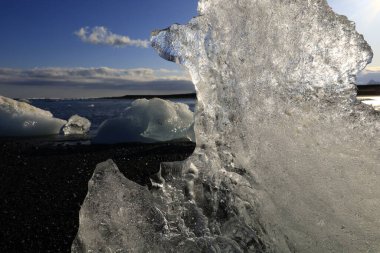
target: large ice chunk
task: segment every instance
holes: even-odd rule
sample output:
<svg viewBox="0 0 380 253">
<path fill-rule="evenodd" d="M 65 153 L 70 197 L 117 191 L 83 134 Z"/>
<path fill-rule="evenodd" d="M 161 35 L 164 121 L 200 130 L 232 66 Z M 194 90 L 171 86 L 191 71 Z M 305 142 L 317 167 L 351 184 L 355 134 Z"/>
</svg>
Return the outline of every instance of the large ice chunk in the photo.
<svg viewBox="0 0 380 253">
<path fill-rule="evenodd" d="M 89 132 L 91 126 L 91 122 L 87 119 L 78 115 L 73 115 L 73 116 L 69 118 L 68 122 L 65 125 L 63 129 L 64 134 L 67 135 L 83 135 Z"/>
<path fill-rule="evenodd" d="M 267 247 L 278 252 L 380 252 L 380 197 L 379 113 L 356 100 L 355 76 L 372 60 L 372 51 L 362 36 L 356 32 L 354 23 L 343 16 L 335 14 L 325 0 L 256 1 L 246 0 L 199 0 L 200 16 L 190 21 L 188 25 L 174 25 L 167 29 L 153 34 L 152 44 L 164 58 L 181 63 L 189 69 L 198 93 L 198 106 L 195 118 L 196 139 L 198 148 L 189 160 L 201 169 L 199 173 L 204 186 L 218 189 L 225 188 L 232 196 L 223 204 L 227 210 L 236 210 L 229 217 L 236 217 L 254 230 L 263 232 L 260 237 Z M 207 193 L 199 191 L 194 197 L 200 206 Z M 208 218 L 212 220 L 214 216 L 210 214 Z"/>
<path fill-rule="evenodd" d="M 155 98 L 150 100 L 144 99 L 135 100 L 130 107 L 126 109 L 124 113 L 118 118 L 108 120 L 100 125 L 97 135 L 92 142 L 96 143 L 109 143 L 132 142 L 143 142 L 166 141 L 175 139 L 186 138 L 194 141 L 193 122 L 193 113 L 186 104 Z"/>
<path fill-rule="evenodd" d="M 198 104 L 195 116 L 195 130 L 197 147 L 193 155 L 183 163 L 162 164 L 161 173 L 152 178 L 152 203 L 158 206 L 168 225 L 161 240 L 166 246 L 164 252 L 380 252 L 380 140 L 380 116 L 372 107 L 358 102 L 356 98 L 355 76 L 372 59 L 372 51 L 362 36 L 356 32 L 354 24 L 345 17 L 335 14 L 325 0 L 260 0 L 199 0 L 199 15 L 186 25 L 174 25 L 167 29 L 153 33 L 152 44 L 165 59 L 181 63 L 189 69 L 197 91 Z M 105 202 L 114 196 L 101 196 Z M 86 233 L 94 233 L 90 228 Z"/>
<path fill-rule="evenodd" d="M 43 110 L 35 107 L 29 104 L 24 102 L 20 102 L 6 97 L 0 96 L 0 136 L 18 136 L 22 137 L 29 136 L 55 135 L 59 133 L 62 127 L 67 121 L 55 118 L 54 118 L 52 114 L 48 111 Z"/>
</svg>

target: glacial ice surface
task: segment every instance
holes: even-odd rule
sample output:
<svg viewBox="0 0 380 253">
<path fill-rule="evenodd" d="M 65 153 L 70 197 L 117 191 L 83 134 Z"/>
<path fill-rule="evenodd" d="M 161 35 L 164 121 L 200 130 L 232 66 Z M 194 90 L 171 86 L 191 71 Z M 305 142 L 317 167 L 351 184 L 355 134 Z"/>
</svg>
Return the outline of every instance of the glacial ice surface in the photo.
<svg viewBox="0 0 380 253">
<path fill-rule="evenodd" d="M 64 134 L 67 135 L 83 135 L 89 132 L 91 126 L 91 122 L 87 119 L 78 115 L 74 115 L 70 117 L 68 121 L 65 125 L 63 129 Z"/>
<path fill-rule="evenodd" d="M 33 136 L 54 135 L 58 135 L 63 125 L 65 125 L 66 121 L 56 118 L 48 111 L 43 110 L 35 107 L 27 103 L 14 100 L 6 97 L 0 96 L 0 136 L 7 136 L 18 137 Z"/>
<path fill-rule="evenodd" d="M 379 113 L 356 99 L 355 75 L 371 61 L 372 51 L 362 36 L 356 32 L 354 23 L 343 16 L 335 14 L 325 0 L 291 0 L 287 1 L 269 0 L 200 0 L 198 7 L 199 15 L 186 25 L 175 24 L 165 30 L 153 32 L 152 44 L 163 58 L 183 64 L 190 72 L 197 91 L 198 102 L 194 125 L 197 147 L 193 155 L 183 162 L 161 164 L 161 172 L 152 177 L 153 190 L 143 193 L 153 197 L 138 205 L 154 206 L 163 226 L 152 234 L 159 240 L 151 242 L 152 252 L 380 252 L 380 172 Z M 101 204 L 111 200 L 118 207 L 134 204 L 135 198 L 116 199 L 114 195 L 133 192 L 134 188 L 122 188 L 118 181 L 112 181 L 102 186 L 114 188 L 115 193 L 87 197 L 83 209 L 90 213 L 104 212 L 103 218 L 114 220 L 113 209 Z M 141 213 L 125 213 L 125 223 L 108 230 L 97 239 L 98 245 L 105 247 L 114 243 L 121 249 L 136 243 L 146 244 L 143 236 L 141 241 L 128 237 L 123 242 L 118 229 L 134 231 L 136 225 L 127 223 L 135 217 L 141 221 Z M 92 234 L 100 230 L 96 222 L 87 220 L 92 227 L 83 225 L 84 216 L 81 216 L 81 224 L 77 240 L 86 250 L 92 242 L 79 234 Z M 162 244 L 164 250 L 157 250 Z M 97 203 L 90 206 L 86 203 Z"/>
<path fill-rule="evenodd" d="M 194 120 L 193 113 L 186 104 L 155 98 L 150 100 L 144 99 L 136 99 L 124 112 L 119 118 L 110 119 L 102 123 L 96 136 L 93 141 L 95 143 L 105 143 L 109 144 L 113 143 L 130 142 L 146 142 L 165 141 L 184 138 L 194 140 L 194 135 L 193 124 Z"/>
</svg>

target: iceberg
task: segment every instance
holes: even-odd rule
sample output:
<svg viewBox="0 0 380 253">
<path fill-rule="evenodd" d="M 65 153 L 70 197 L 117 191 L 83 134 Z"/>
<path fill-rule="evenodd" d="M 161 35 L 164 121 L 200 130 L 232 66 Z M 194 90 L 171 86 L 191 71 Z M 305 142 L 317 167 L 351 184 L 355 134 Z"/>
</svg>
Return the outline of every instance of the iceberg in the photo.
<svg viewBox="0 0 380 253">
<path fill-rule="evenodd" d="M 157 98 L 149 100 L 145 99 L 136 99 L 124 112 L 120 117 L 107 120 L 100 125 L 97 135 L 93 140 L 93 143 L 107 144 L 127 142 L 148 142 L 165 141 L 184 138 L 194 140 L 193 121 L 193 113 L 186 104 L 174 102 Z"/>
<path fill-rule="evenodd" d="M 74 116 L 70 117 L 68 121 L 65 125 L 63 129 L 64 134 L 67 135 L 83 135 L 88 133 L 90 129 L 91 125 L 91 122 L 87 119 L 78 115 L 72 115 Z"/>
<path fill-rule="evenodd" d="M 197 147 L 193 155 L 183 162 L 161 164 L 161 172 L 152 177 L 151 198 L 140 205 L 155 206 L 159 211 L 163 227 L 155 232 L 152 252 L 380 252 L 380 166 L 379 142 L 380 114 L 370 106 L 359 102 L 356 97 L 355 76 L 372 60 L 372 50 L 362 36 L 356 32 L 354 23 L 345 17 L 334 13 L 325 0 L 254 1 L 250 0 L 200 0 L 198 6 L 199 15 L 185 25 L 174 24 L 169 28 L 152 33 L 152 45 L 163 58 L 183 65 L 188 69 L 196 87 L 198 100 L 194 126 Z M 110 232 L 97 239 L 99 245 L 122 249 L 136 241 L 128 236 L 123 242 L 117 233 Z M 101 203 L 113 198 L 116 193 L 99 195 L 97 201 Z M 115 202 L 119 206 L 132 204 L 136 199 L 131 198 Z M 134 229 L 135 225 L 125 222 L 119 229 Z M 140 218 L 140 213 L 126 215 L 125 219 Z M 81 239 L 82 250 L 93 242 Z M 85 231 L 80 232 L 92 235 L 95 230 L 89 228 Z M 103 187 L 118 187 L 112 181 Z M 101 206 L 102 211 L 112 212 L 107 206 Z M 117 247 L 109 242 L 110 237 L 119 238 L 112 241 Z M 154 251 L 162 245 L 165 250 Z M 139 247 L 146 243 L 144 238 Z"/>
<path fill-rule="evenodd" d="M 63 125 L 65 125 L 66 121 L 61 119 L 55 118 L 53 116 L 50 112 L 35 107 L 25 102 L 20 102 L 6 97 L 0 96 L 0 136 L 24 137 L 31 136 L 58 135 Z"/>
</svg>

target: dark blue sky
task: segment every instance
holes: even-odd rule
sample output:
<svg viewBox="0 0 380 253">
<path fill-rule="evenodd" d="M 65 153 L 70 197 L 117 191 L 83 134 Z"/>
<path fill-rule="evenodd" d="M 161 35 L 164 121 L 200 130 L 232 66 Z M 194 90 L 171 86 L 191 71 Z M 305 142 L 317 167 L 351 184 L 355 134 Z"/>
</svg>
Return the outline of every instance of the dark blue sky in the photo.
<svg viewBox="0 0 380 253">
<path fill-rule="evenodd" d="M 22 68 L 45 67 L 94 67 L 105 66 L 115 68 L 134 68 L 138 67 L 161 68 L 172 68 L 174 64 L 168 63 L 161 59 L 150 49 L 131 47 L 118 48 L 107 46 L 92 45 L 81 42 L 74 32 L 82 27 L 105 26 L 114 33 L 128 36 L 133 39 L 148 39 L 152 30 L 166 27 L 174 23 L 185 23 L 192 17 L 196 15 L 197 0 L 144 0 L 140 1 L 128 0 L 0 0 L 0 29 L 1 33 L 0 46 L 0 67 Z"/>
<path fill-rule="evenodd" d="M 0 0 L 0 95 L 12 97 L 86 97 L 115 96 L 128 94 L 186 93 L 195 91 L 186 71 L 175 64 L 161 59 L 147 44 L 152 30 L 165 28 L 174 23 L 186 23 L 197 14 L 197 0 L 30 0 Z M 380 49 L 380 34 L 377 30 L 380 25 L 380 0 L 327 0 L 338 13 L 346 15 L 357 24 L 358 31 L 363 33 L 375 52 L 374 62 L 359 76 L 359 83 L 367 83 L 372 80 L 380 81 L 380 57 L 376 57 Z"/>
</svg>

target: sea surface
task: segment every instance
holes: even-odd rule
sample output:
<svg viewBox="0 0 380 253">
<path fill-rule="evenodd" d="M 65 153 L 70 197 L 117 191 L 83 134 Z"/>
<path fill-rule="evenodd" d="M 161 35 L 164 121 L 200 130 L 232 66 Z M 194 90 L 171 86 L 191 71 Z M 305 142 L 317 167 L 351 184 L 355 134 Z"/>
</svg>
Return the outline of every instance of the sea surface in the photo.
<svg viewBox="0 0 380 253">
<path fill-rule="evenodd" d="M 112 118 L 119 117 L 125 109 L 129 107 L 134 100 L 135 99 L 30 99 L 30 103 L 34 106 L 51 112 L 54 116 L 54 117 L 67 120 L 73 115 L 77 114 L 90 120 L 92 124 L 90 132 L 93 134 L 103 121 Z M 167 99 L 174 102 L 186 103 L 193 112 L 196 104 L 196 100 L 191 98 L 176 98 L 174 99 Z"/>
</svg>

